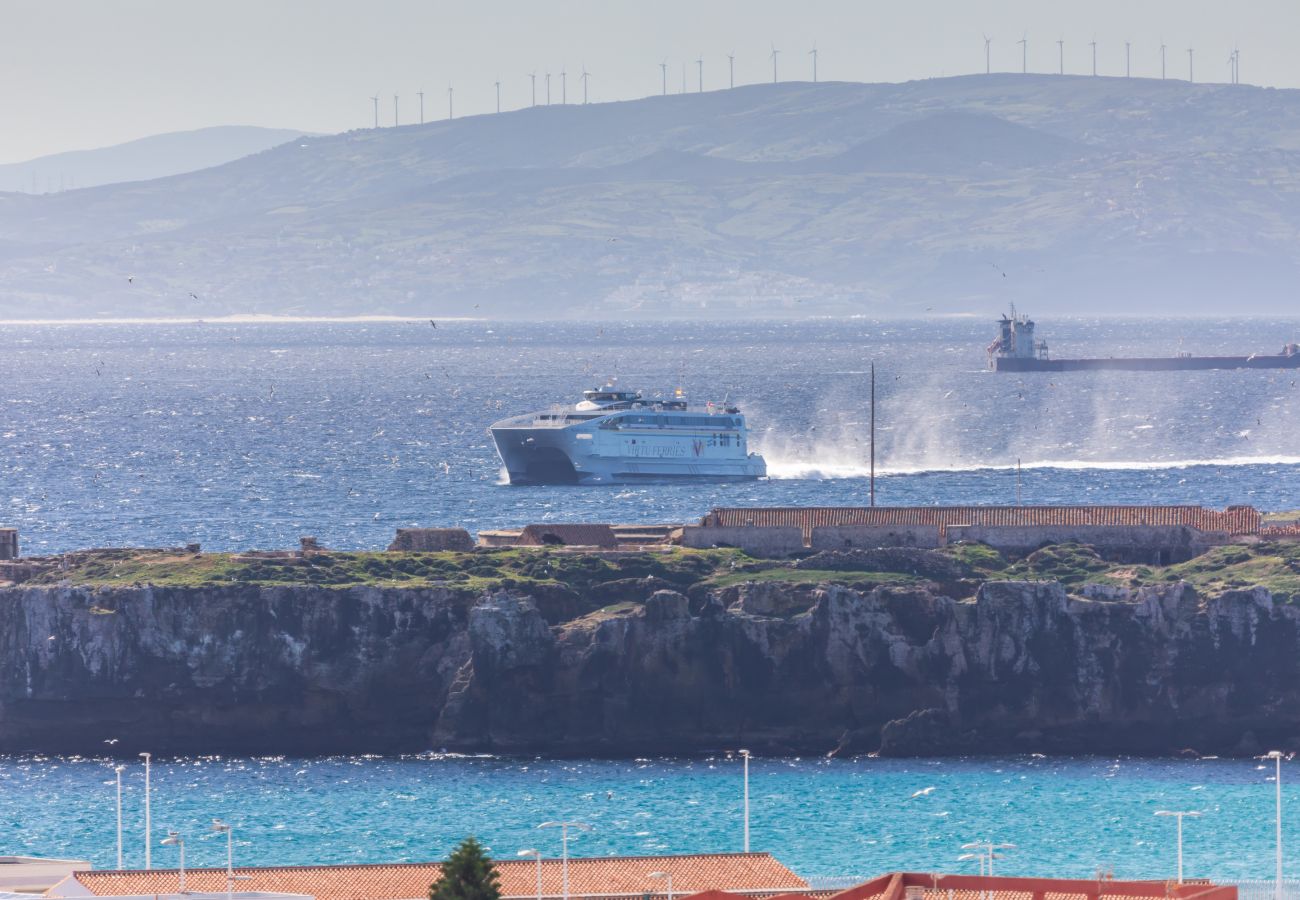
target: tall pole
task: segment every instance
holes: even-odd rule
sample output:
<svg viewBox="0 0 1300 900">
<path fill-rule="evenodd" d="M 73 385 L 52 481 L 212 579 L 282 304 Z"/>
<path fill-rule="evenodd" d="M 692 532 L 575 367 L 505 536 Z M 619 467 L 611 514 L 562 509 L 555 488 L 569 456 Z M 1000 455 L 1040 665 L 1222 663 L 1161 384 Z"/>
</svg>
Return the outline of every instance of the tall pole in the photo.
<svg viewBox="0 0 1300 900">
<path fill-rule="evenodd" d="M 1276 858 L 1275 879 L 1275 900 L 1282 900 L 1283 896 L 1282 875 L 1283 865 L 1282 818 L 1281 767 L 1282 755 L 1281 751 L 1272 751 L 1269 755 L 1275 760 L 1275 784 L 1276 808 L 1275 831 Z"/>
<path fill-rule="evenodd" d="M 143 756 L 145 767 L 144 818 L 145 858 L 145 870 L 151 870 L 151 754 L 146 752 L 138 755 Z"/>
<path fill-rule="evenodd" d="M 749 773 L 750 751 L 744 748 L 740 751 L 743 761 L 743 853 L 750 853 L 750 810 L 749 787 Z"/>
<path fill-rule="evenodd" d="M 698 76 L 698 92 L 703 93 L 703 60 L 701 56 L 700 58 L 697 58 Z"/>
<path fill-rule="evenodd" d="M 496 94 L 496 112 L 500 114 L 500 88 L 501 84 L 499 80 L 494 82 Z"/>
<path fill-rule="evenodd" d="M 818 52 L 815 46 L 810 52 L 812 59 L 812 67 L 813 83 L 818 83 L 817 60 Z"/>
<path fill-rule="evenodd" d="M 729 88 L 734 89 L 734 54 L 728 54 L 729 66 Z"/>
<path fill-rule="evenodd" d="M 1022 45 L 1022 74 L 1027 74 L 1027 38 L 1023 38 L 1019 43 Z"/>
<path fill-rule="evenodd" d="M 1057 41 L 1058 45 L 1059 65 L 1059 70 L 1058 74 L 1062 75 L 1064 74 L 1063 59 L 1063 47 L 1064 41 L 1061 39 Z"/>
<path fill-rule="evenodd" d="M 875 492 L 876 430 L 876 385 L 874 360 L 870 368 L 870 428 L 869 432 L 870 466 L 869 491 L 870 506 L 875 507 Z"/>
<path fill-rule="evenodd" d="M 1200 812 L 1194 811 L 1175 811 L 1159 810 L 1154 815 L 1165 817 L 1175 817 L 1177 821 L 1177 881 L 1180 885 L 1184 882 L 1183 849 L 1183 819 L 1189 816 L 1194 818 L 1201 816 Z"/>
<path fill-rule="evenodd" d="M 1131 77 L 1131 42 L 1127 41 L 1125 42 L 1126 52 L 1126 78 Z"/>
<path fill-rule="evenodd" d="M 116 807 L 117 853 L 117 870 L 123 870 L 123 826 L 122 803 L 122 773 L 125 767 L 118 764 L 115 768 L 116 778 Z"/>
<path fill-rule="evenodd" d="M 1166 80 L 1166 45 L 1162 43 L 1160 47 L 1161 63 L 1161 79 Z"/>
<path fill-rule="evenodd" d="M 183 895 L 186 891 L 185 850 L 183 837 L 178 831 L 169 831 L 168 837 L 162 840 L 162 845 L 174 845 L 178 846 L 179 852 L 179 865 L 178 892 Z"/>
<path fill-rule="evenodd" d="M 1097 75 L 1096 50 L 1097 43 L 1094 39 L 1090 44 L 1092 51 L 1092 74 L 1094 77 Z"/>
<path fill-rule="evenodd" d="M 537 828 L 547 828 L 560 827 L 562 835 L 562 892 L 563 900 L 569 900 L 568 851 L 569 829 L 574 828 L 590 832 L 591 826 L 585 823 L 573 821 L 565 821 L 561 822 L 551 821 L 542 823 Z"/>
<path fill-rule="evenodd" d="M 567 72 L 563 68 L 560 74 L 561 79 L 562 97 L 561 101 L 562 105 L 567 105 Z"/>
<path fill-rule="evenodd" d="M 377 130 L 379 127 L 379 98 L 377 95 L 370 98 L 372 100 L 374 109 L 374 126 Z"/>
<path fill-rule="evenodd" d="M 778 82 L 777 71 L 777 58 L 780 51 L 779 51 L 773 47 L 771 55 L 773 66 L 773 82 L 774 84 Z"/>
<path fill-rule="evenodd" d="M 666 97 L 666 72 L 667 66 L 666 61 L 659 63 L 661 69 L 662 83 L 662 95 Z"/>
<path fill-rule="evenodd" d="M 542 859 L 540 851 L 536 855 L 536 900 L 542 900 Z"/>
<path fill-rule="evenodd" d="M 546 106 L 550 106 L 551 102 L 550 85 L 551 75 L 548 71 L 545 75 Z"/>
<path fill-rule="evenodd" d="M 1016 505 L 1018 508 L 1021 504 L 1022 496 L 1021 459 L 1017 457 L 1016 480 Z"/>
<path fill-rule="evenodd" d="M 1189 60 L 1189 83 L 1194 83 L 1194 50 L 1189 47 L 1187 51 Z"/>
<path fill-rule="evenodd" d="M 227 836 L 228 851 L 227 858 L 227 900 L 231 900 L 233 889 L 233 883 L 234 879 L 233 870 L 233 829 L 228 824 L 225 829 Z"/>
<path fill-rule="evenodd" d="M 393 98 L 394 100 L 394 125 L 396 128 L 399 124 L 398 101 L 398 95 L 395 94 Z"/>
<path fill-rule="evenodd" d="M 531 106 L 534 107 L 537 105 L 536 96 L 536 72 L 529 74 L 531 81 Z"/>
<path fill-rule="evenodd" d="M 449 120 L 454 119 L 453 92 L 453 87 L 449 86 L 448 89 L 448 96 L 449 112 L 448 116 Z"/>
<path fill-rule="evenodd" d="M 417 94 L 419 98 L 419 124 L 424 124 L 424 92 L 420 90 Z"/>
<path fill-rule="evenodd" d="M 991 58 L 990 51 L 991 39 L 986 36 L 984 39 L 986 60 L 986 75 L 991 74 Z"/>
</svg>

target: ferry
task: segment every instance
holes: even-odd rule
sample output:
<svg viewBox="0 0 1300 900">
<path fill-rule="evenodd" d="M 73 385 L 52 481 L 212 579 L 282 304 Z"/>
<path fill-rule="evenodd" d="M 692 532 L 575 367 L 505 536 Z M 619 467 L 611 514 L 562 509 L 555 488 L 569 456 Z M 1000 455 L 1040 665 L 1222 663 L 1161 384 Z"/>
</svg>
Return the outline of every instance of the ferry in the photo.
<svg viewBox="0 0 1300 900">
<path fill-rule="evenodd" d="M 670 399 L 645 398 L 641 392 L 606 386 L 585 391 L 576 405 L 512 417 L 495 423 L 489 429 L 511 484 L 592 484 L 692 480 L 705 481 L 746 481 L 766 477 L 766 462 L 760 454 L 749 452 L 746 420 L 738 408 L 726 403 L 689 404 L 679 388 Z"/>
</svg>

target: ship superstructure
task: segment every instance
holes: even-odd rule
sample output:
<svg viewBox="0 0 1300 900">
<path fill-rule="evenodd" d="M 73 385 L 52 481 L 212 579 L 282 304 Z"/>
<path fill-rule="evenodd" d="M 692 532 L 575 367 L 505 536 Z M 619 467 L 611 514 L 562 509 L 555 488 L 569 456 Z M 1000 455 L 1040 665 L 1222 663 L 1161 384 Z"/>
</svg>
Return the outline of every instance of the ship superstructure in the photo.
<svg viewBox="0 0 1300 900">
<path fill-rule="evenodd" d="M 748 431 L 744 416 L 737 407 L 723 403 L 689 404 L 680 390 L 670 399 L 644 398 L 641 393 L 609 386 L 584 391 L 582 400 L 575 405 L 508 418 L 489 427 L 511 484 L 588 484 L 689 479 L 719 481 L 752 480 L 766 476 L 766 463 L 760 455 L 748 451 Z"/>
<path fill-rule="evenodd" d="M 1176 371 L 1180 370 L 1300 368 L 1300 343 L 1286 343 L 1278 354 L 1257 353 L 1246 356 L 1196 356 L 1183 352 L 1167 357 L 1109 357 L 1066 359 L 1051 358 L 1046 342 L 1035 338 L 1035 324 L 1028 316 L 1018 315 L 1013 306 L 1009 315 L 1003 315 L 998 322 L 998 335 L 987 348 L 989 368 L 998 372 L 1053 372 L 1099 370 L 1144 371 Z"/>
</svg>

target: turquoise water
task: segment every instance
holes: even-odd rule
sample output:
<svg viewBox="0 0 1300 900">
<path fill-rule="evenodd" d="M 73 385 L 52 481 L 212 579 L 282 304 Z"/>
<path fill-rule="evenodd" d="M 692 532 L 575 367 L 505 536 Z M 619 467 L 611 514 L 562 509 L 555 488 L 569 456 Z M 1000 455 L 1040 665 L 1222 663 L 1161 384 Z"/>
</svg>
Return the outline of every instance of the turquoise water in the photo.
<svg viewBox="0 0 1300 900">
<path fill-rule="evenodd" d="M 1174 822 L 1154 815 L 1158 809 L 1200 810 L 1205 817 L 1186 823 L 1186 874 L 1226 880 L 1272 877 L 1274 796 L 1270 770 L 1253 761 L 1153 761 L 1017 758 L 990 760 L 755 760 L 751 767 L 752 849 L 769 851 L 804 876 L 867 876 L 894 869 L 968 872 L 970 864 L 957 861 L 962 842 L 989 839 L 1017 845 L 998 866 L 1002 874 L 1090 876 L 1101 866 L 1121 877 L 1168 878 L 1174 869 Z M 500 857 L 531 846 L 558 856 L 558 834 L 535 830 L 538 822 L 564 817 L 589 822 L 593 830 L 574 839 L 573 855 L 684 853 L 742 849 L 741 765 L 735 760 L 560 761 L 448 758 L 333 758 L 323 759 L 203 759 L 160 762 L 153 767 L 154 866 L 175 866 L 174 849 L 156 844 L 171 827 L 186 835 L 189 866 L 223 865 L 225 843 L 206 829 L 215 816 L 235 825 L 236 864 L 288 864 L 427 860 L 441 858 L 466 834 L 476 834 Z M 88 858 L 98 867 L 112 866 L 115 856 L 113 764 L 102 760 L 27 759 L 0 760 L 0 852 Z M 143 768 L 134 764 L 123 774 L 127 867 L 143 864 Z M 1294 816 L 1300 796 L 1300 766 L 1284 764 L 1284 815 Z M 1300 874 L 1299 853 L 1286 874 Z M 1300 835 L 1300 820 L 1286 834 Z"/>
</svg>

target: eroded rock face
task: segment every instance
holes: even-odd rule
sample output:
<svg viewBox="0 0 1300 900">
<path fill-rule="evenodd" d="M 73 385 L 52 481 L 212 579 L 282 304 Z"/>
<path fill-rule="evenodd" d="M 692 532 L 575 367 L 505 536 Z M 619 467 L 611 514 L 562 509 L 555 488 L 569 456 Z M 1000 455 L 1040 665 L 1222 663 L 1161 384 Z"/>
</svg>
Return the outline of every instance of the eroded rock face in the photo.
<svg viewBox="0 0 1300 900">
<path fill-rule="evenodd" d="M 620 589 L 617 602 L 584 616 L 556 621 L 557 599 L 511 591 L 473 597 L 453 590 L 271 588 L 169 589 L 18 588 L 0 591 L 0 751 L 99 752 L 110 737 L 121 752 L 388 752 L 436 749 L 593 755 L 703 752 L 745 746 L 772 751 L 908 754 L 1026 752 L 1230 753 L 1260 746 L 1293 748 L 1300 740 L 1300 613 L 1258 589 L 1203 598 L 1184 584 L 1070 595 L 1056 583 L 988 582 L 969 600 L 946 597 L 939 588 L 745 585 L 690 598 L 654 583 Z"/>
</svg>

